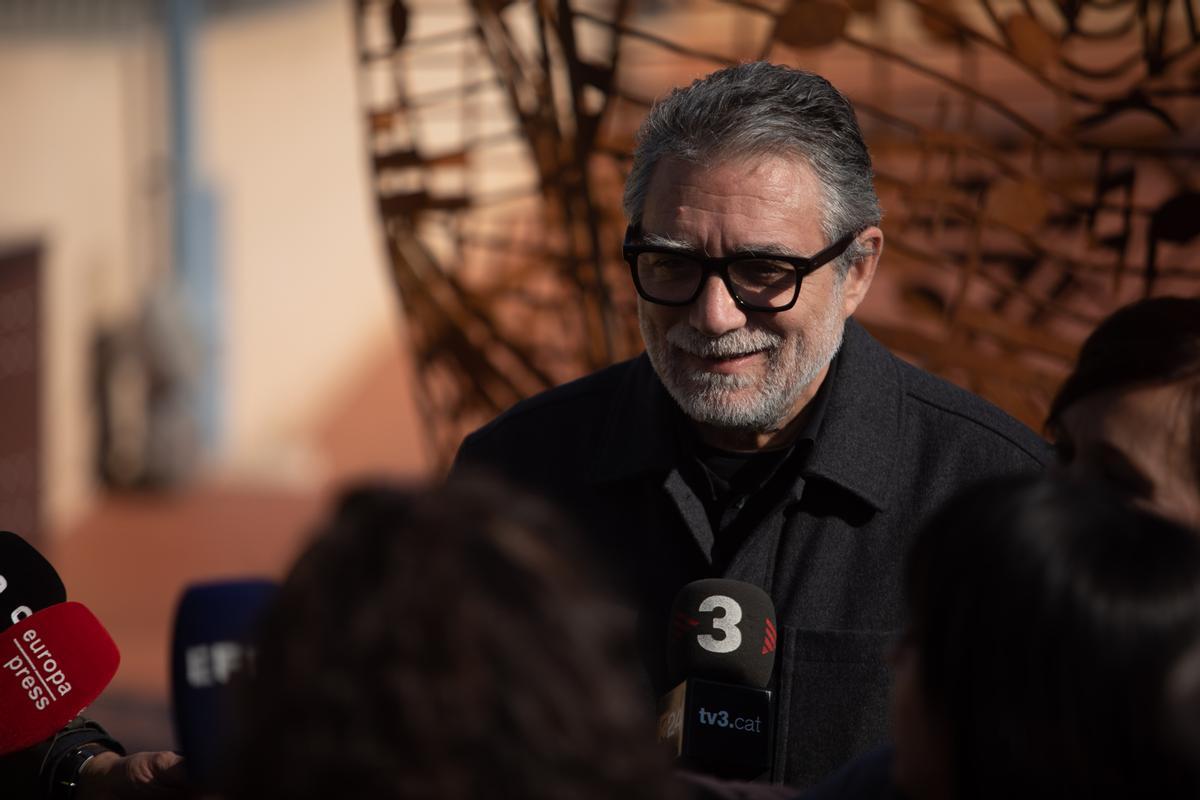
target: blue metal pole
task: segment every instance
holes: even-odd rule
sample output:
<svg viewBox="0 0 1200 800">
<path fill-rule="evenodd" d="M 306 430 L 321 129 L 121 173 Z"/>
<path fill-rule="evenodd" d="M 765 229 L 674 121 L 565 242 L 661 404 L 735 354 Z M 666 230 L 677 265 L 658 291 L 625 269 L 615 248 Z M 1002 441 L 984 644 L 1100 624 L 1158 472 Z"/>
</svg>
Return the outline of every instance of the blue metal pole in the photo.
<svg viewBox="0 0 1200 800">
<path fill-rule="evenodd" d="M 218 220 L 216 197 L 202 182 L 196 169 L 195 68 L 195 41 L 204 19 L 203 0 L 167 0 L 167 47 L 173 163 L 173 243 L 174 273 L 189 316 L 189 322 L 201 345 L 202 365 L 192 397 L 203 448 L 210 452 L 219 447 L 222 433 L 223 310 L 220 274 L 217 260 Z"/>
</svg>

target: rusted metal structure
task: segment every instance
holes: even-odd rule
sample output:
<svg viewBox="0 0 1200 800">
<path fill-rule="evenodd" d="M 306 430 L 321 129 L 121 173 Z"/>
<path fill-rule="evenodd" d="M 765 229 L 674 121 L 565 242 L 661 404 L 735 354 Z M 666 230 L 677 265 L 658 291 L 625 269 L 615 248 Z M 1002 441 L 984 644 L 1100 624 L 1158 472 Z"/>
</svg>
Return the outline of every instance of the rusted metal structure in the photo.
<svg viewBox="0 0 1200 800">
<path fill-rule="evenodd" d="M 860 317 L 892 349 L 987 396 L 1030 424 L 1039 425 L 1050 395 L 1086 332 L 1111 309 L 1142 294 L 1200 293 L 1200 26 L 1191 0 L 525 0 L 357 0 L 362 97 L 378 201 L 399 299 L 418 364 L 423 408 L 434 452 L 448 458 L 463 432 L 522 397 L 639 351 L 632 290 L 619 251 L 624 224 L 619 202 L 633 133 L 650 102 L 674 86 L 728 63 L 758 58 L 809 68 L 828 76 L 854 100 L 873 153 L 888 235 L 881 277 Z"/>
</svg>

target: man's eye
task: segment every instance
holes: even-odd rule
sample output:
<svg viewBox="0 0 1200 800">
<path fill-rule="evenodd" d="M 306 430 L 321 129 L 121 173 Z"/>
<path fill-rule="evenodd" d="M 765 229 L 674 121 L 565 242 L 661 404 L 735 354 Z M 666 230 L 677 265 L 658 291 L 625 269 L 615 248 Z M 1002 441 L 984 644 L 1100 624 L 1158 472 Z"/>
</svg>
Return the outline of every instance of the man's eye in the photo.
<svg viewBox="0 0 1200 800">
<path fill-rule="evenodd" d="M 790 282 L 794 277 L 795 271 L 789 263 L 769 260 L 747 260 L 737 262 L 733 270 L 739 280 L 760 285 L 773 285 Z"/>
<path fill-rule="evenodd" d="M 647 266 L 652 269 L 665 271 L 689 269 L 694 265 L 694 262 L 684 257 L 672 254 L 654 253 L 643 255 L 643 263 Z"/>
</svg>

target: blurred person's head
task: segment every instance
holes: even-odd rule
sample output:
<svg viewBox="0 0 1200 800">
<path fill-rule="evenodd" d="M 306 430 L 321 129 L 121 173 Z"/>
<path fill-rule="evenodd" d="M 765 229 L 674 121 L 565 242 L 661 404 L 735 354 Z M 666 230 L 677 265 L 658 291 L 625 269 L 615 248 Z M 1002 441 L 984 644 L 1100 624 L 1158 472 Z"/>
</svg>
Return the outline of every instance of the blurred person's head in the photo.
<svg viewBox="0 0 1200 800">
<path fill-rule="evenodd" d="M 1194 797 L 1200 787 L 1194 762 L 1180 756 L 1170 732 L 1168 678 L 1200 638 L 1200 537 L 1183 527 L 1120 502 L 1109 493 L 1071 481 L 1033 477 L 991 481 L 958 495 L 920 531 L 908 556 L 904 576 L 910 623 L 894 654 L 893 726 L 896 782 L 917 800 L 1053 797 L 1062 798 Z"/>
<path fill-rule="evenodd" d="M 1200 772 L 1200 643 L 1188 651 L 1171 672 L 1168 682 L 1168 714 L 1169 736 L 1181 757 L 1193 766 L 1194 771 Z"/>
<path fill-rule="evenodd" d="M 1106 484 L 1134 502 L 1189 525 L 1200 528 L 1200 298 L 1161 297 L 1140 301 L 1122 308 L 1103 321 L 1085 341 L 1075 367 L 1052 404 L 1046 426 L 1056 442 L 1062 464 L 1074 475 Z"/>
<path fill-rule="evenodd" d="M 636 676 L 628 619 L 598 591 L 564 522 L 540 502 L 475 477 L 427 492 L 368 486 L 345 494 L 331 519 L 292 570 L 264 624 L 253 679 L 248 688 L 231 796 L 240 799 L 361 797 L 380 798 L 644 798 L 668 796 L 666 760 L 655 744 L 644 691 Z"/>
</svg>

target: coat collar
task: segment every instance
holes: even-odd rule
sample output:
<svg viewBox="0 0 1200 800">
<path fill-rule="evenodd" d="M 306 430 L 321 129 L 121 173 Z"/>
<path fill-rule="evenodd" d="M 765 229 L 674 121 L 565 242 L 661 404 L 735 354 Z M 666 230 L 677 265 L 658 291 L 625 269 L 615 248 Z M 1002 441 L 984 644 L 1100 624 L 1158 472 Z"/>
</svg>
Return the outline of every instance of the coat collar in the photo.
<svg viewBox="0 0 1200 800">
<path fill-rule="evenodd" d="M 817 477 L 846 489 L 879 510 L 885 508 L 899 442 L 902 392 L 895 358 L 851 318 L 847 323 L 837 371 L 831 375 L 830 393 L 815 443 L 801 473 L 806 477 Z M 602 428 L 590 475 L 593 483 L 604 483 L 650 474 L 665 475 L 678 465 L 679 454 L 672 430 L 671 415 L 679 413 L 644 353 L 632 362 L 615 395 Z"/>
<path fill-rule="evenodd" d="M 678 413 L 671 398 L 659 380 L 646 354 L 642 353 L 631 362 L 610 404 L 603 426 L 590 476 L 593 483 L 602 483 L 630 478 L 647 473 L 665 474 L 674 466 L 679 458 L 673 430 L 672 414 Z"/>
<path fill-rule="evenodd" d="M 857 495 L 878 510 L 886 508 L 901 437 L 901 406 L 904 392 L 895 357 L 873 338 L 854 319 L 847 320 L 837 371 L 822 424 L 803 472 L 807 476 L 815 476 L 833 483 Z"/>
</svg>

